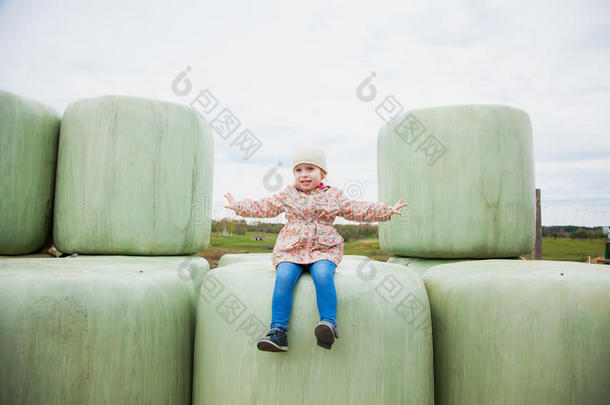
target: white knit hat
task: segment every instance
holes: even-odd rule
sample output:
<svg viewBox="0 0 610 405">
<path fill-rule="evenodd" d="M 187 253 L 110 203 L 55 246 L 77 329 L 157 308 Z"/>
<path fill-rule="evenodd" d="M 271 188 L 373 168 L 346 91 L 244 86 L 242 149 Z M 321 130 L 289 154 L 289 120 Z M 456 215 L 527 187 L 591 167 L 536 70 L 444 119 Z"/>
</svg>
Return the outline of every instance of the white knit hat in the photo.
<svg viewBox="0 0 610 405">
<path fill-rule="evenodd" d="M 302 163 L 309 163 L 318 167 L 327 173 L 326 158 L 326 153 L 322 149 L 313 147 L 301 147 L 294 152 L 293 159 L 293 173 L 296 166 Z"/>
</svg>

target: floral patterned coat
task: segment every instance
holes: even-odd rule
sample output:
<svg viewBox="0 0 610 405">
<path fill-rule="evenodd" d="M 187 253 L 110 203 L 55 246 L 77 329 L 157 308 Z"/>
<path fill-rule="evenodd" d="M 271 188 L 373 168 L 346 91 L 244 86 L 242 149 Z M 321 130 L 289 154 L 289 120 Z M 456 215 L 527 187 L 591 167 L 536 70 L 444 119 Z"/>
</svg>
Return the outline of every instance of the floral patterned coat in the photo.
<svg viewBox="0 0 610 405">
<path fill-rule="evenodd" d="M 336 216 L 342 217 L 348 220 L 360 222 L 379 222 L 390 221 L 392 214 L 392 206 L 381 202 L 354 201 L 348 198 L 341 189 L 321 183 L 317 188 L 307 191 L 303 191 L 294 184 L 289 185 L 279 192 L 261 200 L 244 199 L 235 203 L 234 209 L 236 214 L 243 217 L 266 218 L 278 216 L 285 211 L 287 222 L 279 233 L 274 248 L 272 256 L 272 262 L 275 268 L 282 261 L 306 264 L 325 259 L 332 261 L 337 267 L 343 258 L 343 238 L 332 225 Z"/>
</svg>

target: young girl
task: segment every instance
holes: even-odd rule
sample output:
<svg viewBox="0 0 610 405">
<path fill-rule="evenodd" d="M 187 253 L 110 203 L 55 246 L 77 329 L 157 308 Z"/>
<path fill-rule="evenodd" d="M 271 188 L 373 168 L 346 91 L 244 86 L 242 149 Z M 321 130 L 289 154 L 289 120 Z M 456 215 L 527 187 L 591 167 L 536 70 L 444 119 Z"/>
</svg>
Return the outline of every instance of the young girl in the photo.
<svg viewBox="0 0 610 405">
<path fill-rule="evenodd" d="M 400 200 L 393 206 L 380 202 L 354 201 L 345 196 L 341 189 L 321 183 L 327 175 L 326 156 L 323 150 L 316 148 L 301 148 L 293 154 L 293 173 L 296 181 L 277 193 L 258 201 L 247 199 L 236 202 L 230 193 L 225 194 L 229 204 L 226 208 L 233 209 L 237 215 L 244 217 L 269 218 L 285 212 L 287 223 L 280 231 L 273 250 L 272 262 L 277 271 L 272 303 L 272 319 L 269 332 L 256 343 L 259 350 L 275 352 L 286 352 L 288 346 L 286 333 L 291 311 L 294 288 L 303 270 L 308 269 L 315 284 L 317 303 L 320 319 L 314 330 L 318 345 L 329 350 L 338 336 L 336 319 L 337 301 L 333 274 L 343 255 L 343 238 L 332 225 L 336 216 L 359 222 L 388 222 L 393 214 L 403 215 L 398 209 L 408 205 Z"/>
</svg>

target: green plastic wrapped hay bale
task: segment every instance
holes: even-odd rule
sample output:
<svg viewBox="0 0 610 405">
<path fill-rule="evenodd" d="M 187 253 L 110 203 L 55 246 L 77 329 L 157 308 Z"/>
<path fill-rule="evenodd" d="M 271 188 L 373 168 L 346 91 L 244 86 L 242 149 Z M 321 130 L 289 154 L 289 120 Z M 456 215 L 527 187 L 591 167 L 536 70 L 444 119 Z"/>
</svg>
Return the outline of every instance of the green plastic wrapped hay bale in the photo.
<svg viewBox="0 0 610 405">
<path fill-rule="evenodd" d="M 428 270 L 438 265 L 459 262 L 463 262 L 468 260 L 466 259 L 424 259 L 420 258 L 406 257 L 393 256 L 387 259 L 388 264 L 389 263 L 399 264 L 405 266 L 409 266 L 409 269 L 415 272 L 421 276 Z M 526 260 L 522 257 L 515 257 L 510 260 Z"/>
<path fill-rule="evenodd" d="M 433 266 L 423 274 L 433 316 L 435 384 L 435 401 L 440 405 L 481 404 L 610 404 L 610 280 L 610 270 L 607 266 L 555 261 L 480 260 Z"/>
<path fill-rule="evenodd" d="M 58 160 L 55 220 L 55 240 L 58 250 L 69 253 L 158 255 L 191 254 L 204 250 L 208 245 L 211 228 L 211 201 L 213 169 L 213 140 L 210 127 L 194 110 L 177 104 L 122 96 L 107 96 L 76 101 L 67 107 L 62 122 Z"/>
<path fill-rule="evenodd" d="M 222 267 L 230 265 L 235 263 L 254 262 L 264 264 L 272 265 L 271 258 L 272 253 L 234 253 L 230 254 L 225 254 L 219 259 L 217 267 Z"/>
<path fill-rule="evenodd" d="M 194 300 L 204 275 L 210 268 L 203 258 L 168 257 L 80 256 L 73 258 L 16 258 L 0 260 L 0 388 L 0 404 L 19 404 L 24 403 L 58 405 L 105 404 L 191 404 L 192 361 L 196 306 Z"/>
<path fill-rule="evenodd" d="M 424 259 L 420 258 L 404 257 L 393 256 L 387 259 L 387 263 L 400 264 L 398 265 L 408 266 L 409 270 L 413 271 L 421 277 L 428 270 L 432 268 L 437 265 L 457 262 L 464 261 L 464 259 Z"/>
<path fill-rule="evenodd" d="M 410 111 L 394 119 L 380 131 L 378 139 L 378 177 L 380 201 L 393 204 L 401 198 L 408 203 L 403 216 L 396 216 L 390 221 L 379 224 L 380 247 L 396 255 L 432 258 L 507 258 L 530 252 L 534 241 L 535 211 L 534 163 L 531 126 L 528 114 L 519 109 L 497 105 L 461 105 L 455 106 L 428 108 Z"/>
<path fill-rule="evenodd" d="M 292 313 L 288 333 L 288 351 L 281 353 L 261 352 L 256 347 L 256 340 L 266 333 L 270 325 L 272 296 L 276 272 L 271 266 L 254 262 L 235 263 L 207 272 L 202 284 L 195 343 L 194 387 L 193 404 L 284 404 L 288 403 L 317 404 L 433 404 L 432 352 L 430 317 L 426 292 L 420 277 L 401 266 L 367 260 L 362 262 L 347 261 L 338 267 L 335 276 L 338 303 L 337 318 L 339 336 L 330 351 L 317 346 L 313 330 L 319 319 L 314 285 L 309 272 L 303 272 L 294 292 Z"/>
<path fill-rule="evenodd" d="M 56 111 L 46 105 L 0 90 L 0 174 L 0 248 L 0 255 L 15 255 L 32 253 L 42 248 L 49 235 L 52 217 L 54 184 L 56 166 L 57 146 L 60 121 Z"/>
<path fill-rule="evenodd" d="M 255 262 L 265 264 L 272 266 L 271 258 L 272 254 L 270 253 L 242 253 L 238 254 L 224 254 L 220 259 L 218 263 L 217 267 L 221 267 L 236 263 L 249 262 Z M 370 260 L 366 256 L 354 255 L 344 255 L 342 261 L 339 265 L 345 261 L 355 261 Z"/>
</svg>

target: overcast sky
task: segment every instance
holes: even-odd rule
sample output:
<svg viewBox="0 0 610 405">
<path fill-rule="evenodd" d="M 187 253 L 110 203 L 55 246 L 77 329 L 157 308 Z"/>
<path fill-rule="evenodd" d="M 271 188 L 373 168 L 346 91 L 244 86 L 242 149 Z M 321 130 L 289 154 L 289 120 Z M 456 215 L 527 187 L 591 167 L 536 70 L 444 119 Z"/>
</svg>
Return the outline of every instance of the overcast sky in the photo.
<svg viewBox="0 0 610 405">
<path fill-rule="evenodd" d="M 231 141 L 215 136 L 214 217 L 222 216 L 223 194 L 229 191 L 237 198 L 262 198 L 273 191 L 261 181 L 277 164 L 285 185 L 293 179 L 290 173 L 292 151 L 301 144 L 316 144 L 328 151 L 329 183 L 339 187 L 361 183 L 360 199 L 377 201 L 376 154 L 377 131 L 385 124 L 375 112 L 375 103 L 365 103 L 356 97 L 356 86 L 373 71 L 380 98 L 392 94 L 406 109 L 459 104 L 505 104 L 525 110 L 531 116 L 536 164 L 536 187 L 543 190 L 543 224 L 610 225 L 610 1 L 549 1 L 368 2 L 303 1 L 212 2 L 100 1 L 0 1 L 0 88 L 47 103 L 62 113 L 69 103 L 82 98 L 116 93 L 188 104 L 202 90 L 207 88 L 223 108 L 228 108 L 263 144 L 248 161 Z M 171 81 L 188 66 L 192 90 L 186 97 L 172 92 Z"/>
</svg>

